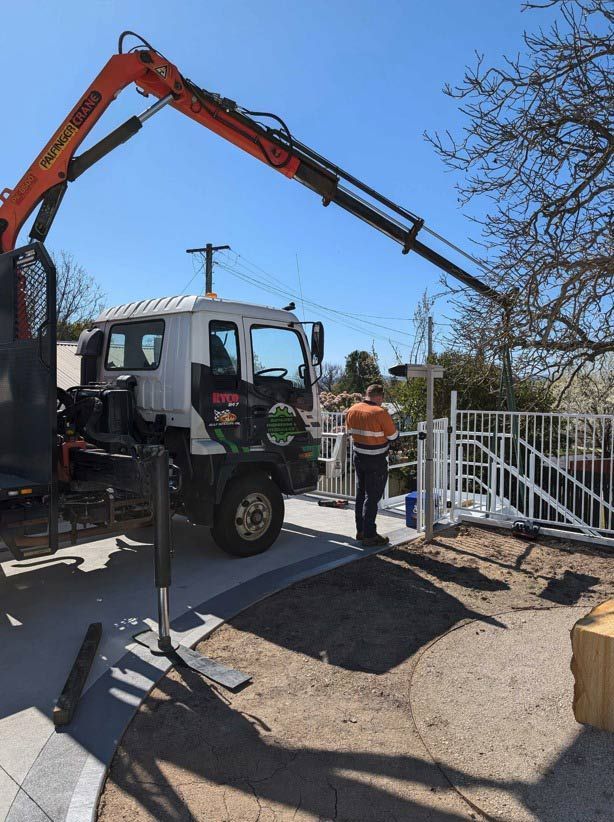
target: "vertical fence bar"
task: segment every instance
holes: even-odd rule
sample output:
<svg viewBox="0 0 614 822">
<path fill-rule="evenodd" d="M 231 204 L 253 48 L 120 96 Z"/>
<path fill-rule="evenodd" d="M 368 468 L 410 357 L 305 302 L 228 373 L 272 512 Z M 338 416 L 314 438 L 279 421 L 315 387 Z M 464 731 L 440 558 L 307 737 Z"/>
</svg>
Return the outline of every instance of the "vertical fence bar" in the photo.
<svg viewBox="0 0 614 822">
<path fill-rule="evenodd" d="M 457 475 L 456 471 L 457 423 L 457 391 L 453 390 L 451 393 L 450 408 L 450 430 L 449 451 L 450 455 L 449 476 L 450 502 L 450 518 L 452 522 L 456 522 L 456 493 Z"/>
<path fill-rule="evenodd" d="M 456 461 L 457 435 L 457 391 L 451 391 L 450 414 L 450 437 L 449 446 L 450 460 L 449 475 L 450 497 L 450 518 L 452 522 L 456 522 L 456 495 L 457 491 L 456 486 L 457 482 Z"/>
<path fill-rule="evenodd" d="M 417 529 L 419 533 L 423 530 L 423 489 L 424 485 L 423 480 L 424 461 L 423 440 L 419 437 L 422 430 L 422 422 L 418 426 L 417 457 L 418 461 L 417 472 L 417 494 L 416 519 Z"/>
<path fill-rule="evenodd" d="M 534 502 L 535 492 L 534 484 L 535 459 L 535 455 L 532 451 L 529 456 L 529 499 L 528 514 L 530 519 L 533 519 L 534 515 Z"/>
<path fill-rule="evenodd" d="M 499 509 L 502 513 L 504 509 L 504 482 L 505 480 L 503 468 L 504 463 L 505 439 L 503 435 L 499 435 L 498 440 L 499 468 Z"/>
<path fill-rule="evenodd" d="M 570 479 L 574 475 L 571 469 L 572 461 L 571 449 L 575 441 L 575 437 L 573 434 L 573 426 L 569 417 L 565 417 L 565 469 L 569 476 L 566 480 L 565 485 L 565 491 L 563 499 L 563 504 L 565 509 L 569 510 L 571 506 L 570 503 L 570 495 L 573 500 L 574 486 Z"/>
<path fill-rule="evenodd" d="M 583 490 L 586 488 L 586 423 L 581 427 L 584 429 L 582 439 L 582 514 L 580 518 L 582 522 L 586 522 L 586 519 L 584 517 L 584 499 L 586 495 Z"/>
</svg>

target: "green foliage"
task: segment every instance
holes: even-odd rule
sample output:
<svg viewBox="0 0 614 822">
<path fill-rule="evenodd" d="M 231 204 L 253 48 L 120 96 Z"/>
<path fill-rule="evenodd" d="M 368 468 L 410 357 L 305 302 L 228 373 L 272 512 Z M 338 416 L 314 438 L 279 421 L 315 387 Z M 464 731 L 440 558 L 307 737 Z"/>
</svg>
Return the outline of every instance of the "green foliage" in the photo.
<svg viewBox="0 0 614 822">
<path fill-rule="evenodd" d="M 344 391 L 350 393 L 356 393 L 364 394 L 367 386 L 373 383 L 382 381 L 382 377 L 379 366 L 377 355 L 366 351 L 354 350 L 347 355 L 344 372 L 341 378 L 334 388 L 338 391 Z"/>
<path fill-rule="evenodd" d="M 78 340 L 81 332 L 91 326 L 93 320 L 84 320 L 86 321 L 71 322 L 58 322 L 57 327 L 57 339 L 63 341 L 74 341 Z"/>
<path fill-rule="evenodd" d="M 444 377 L 435 381 L 434 407 L 434 418 L 449 416 L 451 390 L 458 390 L 458 409 L 500 410 L 499 393 L 501 374 L 500 368 L 491 364 L 481 357 L 462 353 L 447 351 L 433 356 L 432 362 L 445 368 Z M 389 383 L 386 399 L 395 405 L 407 424 L 412 425 L 426 418 L 426 385 L 424 379 L 415 379 L 408 381 L 397 381 Z M 518 411 L 548 411 L 553 408 L 554 400 L 546 382 L 526 379 L 515 383 Z"/>
</svg>

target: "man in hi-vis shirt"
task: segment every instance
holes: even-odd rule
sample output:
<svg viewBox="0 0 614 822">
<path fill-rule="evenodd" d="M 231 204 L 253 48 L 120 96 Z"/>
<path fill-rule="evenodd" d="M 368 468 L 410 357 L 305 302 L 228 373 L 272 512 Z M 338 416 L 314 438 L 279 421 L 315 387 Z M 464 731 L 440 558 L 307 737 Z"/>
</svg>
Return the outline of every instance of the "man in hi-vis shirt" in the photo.
<svg viewBox="0 0 614 822">
<path fill-rule="evenodd" d="M 346 420 L 347 432 L 352 436 L 354 448 L 354 464 L 356 476 L 356 501 L 355 512 L 357 533 L 356 538 L 365 546 L 385 545 L 389 542 L 389 538 L 377 535 L 375 523 L 378 505 L 385 489 L 388 471 L 387 455 L 390 443 L 398 438 L 399 434 L 389 413 L 382 407 L 383 397 L 383 387 L 377 383 L 367 387 L 365 400 L 352 406 L 347 413 Z"/>
</svg>

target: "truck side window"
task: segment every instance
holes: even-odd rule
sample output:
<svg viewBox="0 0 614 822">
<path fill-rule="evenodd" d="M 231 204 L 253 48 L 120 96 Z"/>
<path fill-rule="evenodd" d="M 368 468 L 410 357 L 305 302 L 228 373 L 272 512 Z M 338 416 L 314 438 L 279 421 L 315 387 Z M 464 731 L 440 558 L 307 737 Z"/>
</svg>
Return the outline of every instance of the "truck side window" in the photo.
<svg viewBox="0 0 614 822">
<path fill-rule="evenodd" d="M 133 371 L 154 370 L 158 368 L 160 362 L 164 332 L 164 320 L 152 320 L 150 321 L 118 324 L 111 327 L 105 365 L 107 370 L 126 370 Z"/>
<path fill-rule="evenodd" d="M 300 338 L 296 332 L 287 328 L 268 326 L 252 326 L 251 333 L 254 380 L 255 384 L 264 385 L 274 383 L 281 383 L 293 389 L 305 389 L 308 385 L 309 372 L 304 350 Z"/>
<path fill-rule="evenodd" d="M 213 377 L 238 377 L 240 372 L 239 357 L 238 328 L 234 323 L 222 321 L 211 321 L 209 329 L 210 366 Z"/>
</svg>

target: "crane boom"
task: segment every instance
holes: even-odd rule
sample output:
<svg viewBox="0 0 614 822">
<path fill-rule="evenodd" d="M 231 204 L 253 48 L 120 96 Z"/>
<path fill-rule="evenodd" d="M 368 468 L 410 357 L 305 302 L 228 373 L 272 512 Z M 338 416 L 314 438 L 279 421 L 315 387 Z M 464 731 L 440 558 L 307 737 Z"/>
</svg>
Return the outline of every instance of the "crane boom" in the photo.
<svg viewBox="0 0 614 822">
<path fill-rule="evenodd" d="M 120 39 L 120 52 L 111 58 L 14 188 L 0 191 L 0 252 L 13 250 L 20 230 L 39 203 L 40 209 L 29 234 L 32 239 L 44 241 L 69 183 L 73 181 L 104 156 L 138 132 L 146 120 L 167 104 L 268 165 L 288 178 L 293 179 L 320 195 L 325 206 L 333 203 L 397 242 L 405 253 L 413 251 L 468 287 L 506 307 L 508 298 L 416 238 L 424 223 L 422 219 L 382 195 L 296 139 L 281 119 L 268 113 L 248 111 L 229 99 L 201 88 L 180 74 L 178 68 L 143 40 L 144 47 L 121 54 L 125 32 Z M 146 96 L 151 95 L 158 98 L 157 102 L 140 115 L 132 117 L 81 155 L 75 156 L 76 151 L 118 93 L 132 82 Z M 267 119 L 275 125 L 263 124 L 262 119 Z"/>
</svg>

